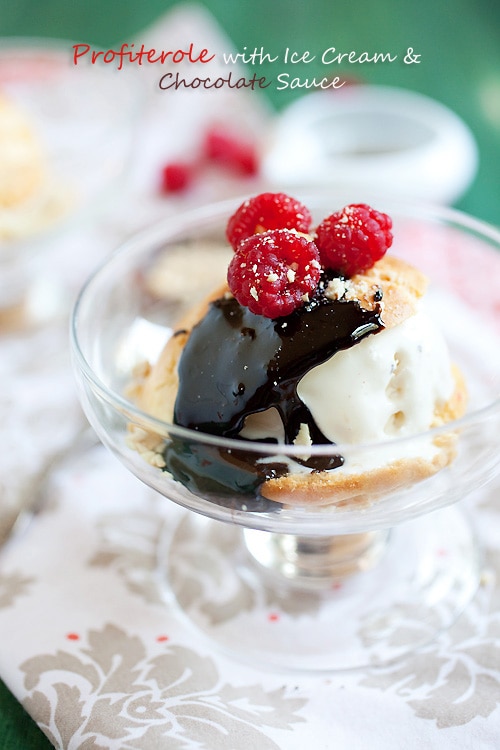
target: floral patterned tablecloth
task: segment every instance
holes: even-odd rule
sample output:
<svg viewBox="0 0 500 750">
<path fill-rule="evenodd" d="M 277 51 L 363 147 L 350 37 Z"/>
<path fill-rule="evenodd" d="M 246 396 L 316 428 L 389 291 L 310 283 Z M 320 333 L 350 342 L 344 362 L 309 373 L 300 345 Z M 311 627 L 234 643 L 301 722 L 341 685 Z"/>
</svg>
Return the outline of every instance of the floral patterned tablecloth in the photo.
<svg viewBox="0 0 500 750">
<path fill-rule="evenodd" d="M 0 570 L 0 635 L 8 647 L 0 657 L 1 675 L 57 748 L 239 748 L 299 748 L 309 741 L 322 748 L 443 748 L 448 747 L 495 748 L 498 737 L 500 597 L 497 582 L 500 560 L 494 530 L 500 521 L 495 501 L 498 484 L 468 502 L 475 510 L 486 555 L 481 589 L 474 602 L 453 627 L 431 645 L 392 666 L 376 671 L 311 675 L 253 667 L 224 655 L 190 625 L 166 591 L 156 562 L 160 533 L 165 524 L 175 526 L 184 512 L 168 504 L 134 478 L 87 434 L 54 471 L 39 490 L 46 494 L 44 507 L 28 529 L 4 550 Z"/>
<path fill-rule="evenodd" d="M 456 623 L 428 646 L 383 669 L 329 674 L 306 674 L 268 669 L 239 661 L 217 649 L 187 621 L 170 595 L 157 562 L 164 529 L 175 528 L 186 512 L 165 501 L 129 474 L 97 441 L 84 424 L 76 398 L 67 346 L 67 313 L 42 328 L 3 336 L 0 341 L 2 385 L 0 412 L 4 436 L 1 466 L 3 496 L 15 514 L 20 497 L 33 502 L 0 554 L 0 676 L 57 748 L 68 750 L 139 750 L 195 748 L 234 750 L 316 748 L 392 750 L 431 748 L 495 748 L 500 746 L 500 571 L 498 479 L 462 502 L 475 520 L 484 555 L 482 579 L 478 595 Z M 171 115 L 154 106 L 146 119 L 131 192 L 120 200 L 134 202 L 136 212 L 116 210 L 54 249 L 52 262 L 62 276 L 70 299 L 90 268 L 124 237 L 157 217 L 177 210 L 183 201 L 161 202 L 150 188 L 160 133 Z M 178 39 L 197 30 L 202 38 L 220 44 L 218 31 L 204 14 L 191 11 L 173 15 L 149 33 Z M 210 186 L 210 199 L 244 189 L 244 185 L 222 183 Z M 492 280 L 497 293 L 488 303 L 500 309 L 498 278 Z M 267 607 L 261 614 L 273 628 L 274 609 Z M 262 122 L 267 116 L 264 107 L 255 120 Z M 200 190 L 191 200 L 201 201 Z M 5 525 L 13 520 L 4 514 Z"/>
</svg>

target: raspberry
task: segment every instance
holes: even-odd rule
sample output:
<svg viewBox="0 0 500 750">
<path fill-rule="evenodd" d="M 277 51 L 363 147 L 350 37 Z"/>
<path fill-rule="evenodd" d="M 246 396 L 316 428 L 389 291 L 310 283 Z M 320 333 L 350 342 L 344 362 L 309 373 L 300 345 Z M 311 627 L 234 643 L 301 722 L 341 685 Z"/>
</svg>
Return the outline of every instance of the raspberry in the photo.
<svg viewBox="0 0 500 750">
<path fill-rule="evenodd" d="M 166 164 L 161 171 L 161 191 L 165 193 L 182 192 L 188 189 L 192 185 L 194 174 L 194 170 L 192 165 L 185 162 L 177 161 Z"/>
<path fill-rule="evenodd" d="M 346 276 L 351 276 L 357 273 L 361 273 L 372 267 L 376 261 L 382 258 L 392 243 L 392 222 L 389 216 L 376 210 L 365 204 L 351 204 L 336 212 L 324 219 L 317 228 L 315 240 L 320 253 L 322 265 Z"/>
<path fill-rule="evenodd" d="M 297 200 L 283 193 L 275 193 L 265 192 L 245 201 L 230 218 L 227 225 L 226 234 L 231 245 L 236 250 L 241 241 L 255 234 L 274 229 L 293 229 L 303 233 L 308 233 L 312 220 L 309 210 Z"/>
<path fill-rule="evenodd" d="M 318 250 L 314 242 L 294 231 L 283 229 L 275 229 L 251 236 L 241 242 L 230 263 L 228 270 L 228 281 L 230 289 L 240 304 L 249 308 L 251 312 L 270 318 L 277 318 L 288 315 L 303 304 L 308 295 L 316 289 L 319 281 L 321 270 Z"/>
<path fill-rule="evenodd" d="M 257 150 L 254 144 L 220 127 L 213 127 L 207 131 L 204 137 L 203 148 L 204 153 L 209 161 L 222 165 L 234 172 L 247 176 L 254 176 L 258 173 L 259 167 L 259 162 Z"/>
</svg>

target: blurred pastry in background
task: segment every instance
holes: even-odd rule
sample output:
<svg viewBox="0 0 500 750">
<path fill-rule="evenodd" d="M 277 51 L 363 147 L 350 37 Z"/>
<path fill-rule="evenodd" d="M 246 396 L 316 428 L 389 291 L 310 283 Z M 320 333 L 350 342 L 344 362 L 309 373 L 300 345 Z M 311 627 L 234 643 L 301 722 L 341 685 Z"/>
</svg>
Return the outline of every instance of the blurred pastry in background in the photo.
<svg viewBox="0 0 500 750">
<path fill-rule="evenodd" d="M 47 229 L 67 212 L 72 204 L 73 198 L 67 185 L 59 184 L 51 170 L 41 137 L 25 112 L 13 101 L 0 92 L 0 241 L 5 242 L 22 239 Z"/>
</svg>

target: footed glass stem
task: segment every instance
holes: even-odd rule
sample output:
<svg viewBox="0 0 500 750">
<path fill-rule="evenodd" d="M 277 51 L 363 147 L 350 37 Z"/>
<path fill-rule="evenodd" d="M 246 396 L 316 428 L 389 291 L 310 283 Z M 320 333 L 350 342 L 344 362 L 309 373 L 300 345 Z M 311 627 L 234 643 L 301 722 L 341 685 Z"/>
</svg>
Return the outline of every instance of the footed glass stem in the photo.
<svg viewBox="0 0 500 750">
<path fill-rule="evenodd" d="M 386 548 L 390 533 L 388 530 L 346 535 L 315 537 L 298 536 L 289 534 L 270 533 L 246 528 L 243 533 L 245 544 L 253 559 L 259 563 L 268 574 L 283 578 L 299 587 L 312 588 L 328 588 L 350 576 L 370 569 L 378 563 Z"/>
</svg>

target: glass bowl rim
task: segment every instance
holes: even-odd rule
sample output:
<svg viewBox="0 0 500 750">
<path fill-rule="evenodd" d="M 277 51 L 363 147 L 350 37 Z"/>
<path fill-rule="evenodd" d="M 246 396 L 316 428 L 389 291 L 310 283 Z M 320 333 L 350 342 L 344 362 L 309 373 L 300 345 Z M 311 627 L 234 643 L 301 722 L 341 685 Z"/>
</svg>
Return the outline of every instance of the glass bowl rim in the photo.
<svg viewBox="0 0 500 750">
<path fill-rule="evenodd" d="M 182 426 L 159 419 L 141 409 L 123 395 L 114 391 L 105 384 L 89 364 L 80 344 L 78 327 L 80 310 L 94 283 L 110 268 L 111 264 L 125 256 L 138 256 L 161 240 L 174 239 L 179 231 L 193 223 L 223 218 L 249 197 L 246 195 L 207 204 L 201 207 L 192 208 L 162 219 L 152 225 L 137 232 L 122 243 L 94 269 L 82 286 L 75 300 L 70 319 L 70 341 L 73 363 L 95 392 L 118 412 L 125 414 L 130 421 L 144 429 L 166 438 L 171 436 L 230 450 L 241 450 L 243 443 L 246 451 L 262 454 L 281 455 L 291 457 L 303 457 L 306 449 L 308 455 L 315 456 L 361 454 L 402 445 L 417 444 L 419 440 L 431 440 L 452 431 L 459 431 L 500 414 L 500 394 L 489 403 L 444 424 L 405 436 L 361 443 L 336 443 L 306 446 L 300 445 L 279 444 L 269 441 L 256 441 L 226 438 Z M 432 204 L 404 201 L 387 196 L 394 210 L 411 212 L 413 218 L 424 217 L 453 222 L 459 227 L 470 229 L 481 237 L 497 243 L 500 253 L 500 231 L 492 225 L 456 209 Z M 322 198 L 317 195 L 298 196 L 305 203 Z"/>
</svg>

